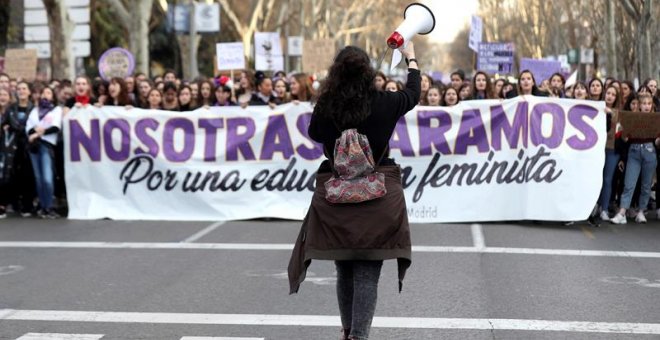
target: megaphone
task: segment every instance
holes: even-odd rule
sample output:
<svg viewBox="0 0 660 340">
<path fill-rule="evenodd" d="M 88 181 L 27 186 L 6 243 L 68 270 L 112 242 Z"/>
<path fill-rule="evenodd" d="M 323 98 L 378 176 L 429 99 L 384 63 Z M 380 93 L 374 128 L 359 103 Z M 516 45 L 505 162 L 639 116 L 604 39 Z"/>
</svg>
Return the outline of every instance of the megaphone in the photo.
<svg viewBox="0 0 660 340">
<path fill-rule="evenodd" d="M 391 35 L 387 40 L 388 46 L 394 50 L 391 66 L 392 70 L 399 64 L 402 58 L 401 53 L 397 49 L 407 44 L 415 34 L 425 35 L 431 33 L 435 27 L 435 18 L 433 12 L 425 5 L 418 3 L 412 3 L 405 8 L 404 15 L 404 20 L 396 30 Z"/>
</svg>

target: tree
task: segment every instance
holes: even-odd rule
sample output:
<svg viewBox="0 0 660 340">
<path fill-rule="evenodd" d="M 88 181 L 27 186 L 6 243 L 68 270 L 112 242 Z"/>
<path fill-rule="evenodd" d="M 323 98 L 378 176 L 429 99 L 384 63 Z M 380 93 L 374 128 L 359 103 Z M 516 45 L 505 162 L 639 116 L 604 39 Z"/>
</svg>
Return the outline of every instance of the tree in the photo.
<svg viewBox="0 0 660 340">
<path fill-rule="evenodd" d="M 10 0 L 0 0 L 0 54 L 4 54 L 4 51 L 7 45 L 8 37 L 8 31 L 10 22 L 11 8 L 9 4 Z"/>
<path fill-rule="evenodd" d="M 103 0 L 114 12 L 117 16 L 117 20 L 124 29 L 128 37 L 129 49 L 135 56 L 136 62 L 136 71 L 149 74 L 149 26 L 154 0 L 143 0 L 135 1 L 133 0 L 124 2 L 121 0 Z"/>
<path fill-rule="evenodd" d="M 651 33 L 649 30 L 653 22 L 653 6 L 654 0 L 644 0 L 638 5 L 639 1 L 633 3 L 629 0 L 621 0 L 623 7 L 632 20 L 637 23 L 637 30 L 636 45 L 635 49 L 637 53 L 637 58 L 636 63 L 640 80 L 653 77 L 653 73 L 652 70 L 654 66 L 651 56 L 652 55 L 651 44 Z"/>
<path fill-rule="evenodd" d="M 69 17 L 68 11 L 64 0 L 43 0 L 44 5 L 47 13 L 50 36 L 51 60 L 52 78 L 57 79 L 73 79 L 75 76 L 75 68 L 74 57 L 72 51 L 72 36 L 75 25 Z"/>
</svg>

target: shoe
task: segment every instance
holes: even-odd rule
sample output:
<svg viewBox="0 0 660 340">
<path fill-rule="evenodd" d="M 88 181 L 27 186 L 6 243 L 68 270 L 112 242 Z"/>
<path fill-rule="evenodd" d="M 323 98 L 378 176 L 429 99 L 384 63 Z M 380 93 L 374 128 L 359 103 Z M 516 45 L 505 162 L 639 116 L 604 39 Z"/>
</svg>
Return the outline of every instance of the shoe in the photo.
<svg viewBox="0 0 660 340">
<path fill-rule="evenodd" d="M 47 210 L 44 218 L 51 219 L 56 219 L 61 217 L 56 213 L 54 209 L 50 209 L 48 210 Z"/>
<path fill-rule="evenodd" d="M 32 215 L 32 213 L 28 211 L 29 212 L 22 212 L 20 213 L 21 217 L 28 218 L 26 217 L 31 217 Z"/>
<path fill-rule="evenodd" d="M 589 215 L 588 221 L 587 219 L 589 225 L 593 227 L 600 227 L 600 223 L 599 222 L 596 218 L 596 216 L 592 215 L 590 217 Z"/>
<path fill-rule="evenodd" d="M 564 224 L 562 225 L 567 226 L 571 226 L 575 224 L 575 222 L 573 221 L 567 221 L 562 223 Z"/>
<path fill-rule="evenodd" d="M 36 214 L 39 218 L 43 219 L 47 218 L 47 211 L 43 210 L 44 209 L 39 209 Z"/>
<path fill-rule="evenodd" d="M 618 213 L 614 216 L 614 217 L 610 219 L 610 222 L 614 224 L 620 224 L 622 225 L 627 223 L 626 217 L 624 214 Z"/>
<path fill-rule="evenodd" d="M 636 216 L 635 219 L 636 222 L 639 223 L 643 224 L 647 223 L 646 217 L 645 216 L 643 210 L 640 210 Z"/>
<path fill-rule="evenodd" d="M 0 219 L 5 219 L 7 217 L 6 210 L 5 208 L 0 208 Z"/>
<path fill-rule="evenodd" d="M 604 221 L 609 221 L 610 219 L 609 215 L 607 211 L 602 211 L 600 215 L 601 220 Z"/>
</svg>

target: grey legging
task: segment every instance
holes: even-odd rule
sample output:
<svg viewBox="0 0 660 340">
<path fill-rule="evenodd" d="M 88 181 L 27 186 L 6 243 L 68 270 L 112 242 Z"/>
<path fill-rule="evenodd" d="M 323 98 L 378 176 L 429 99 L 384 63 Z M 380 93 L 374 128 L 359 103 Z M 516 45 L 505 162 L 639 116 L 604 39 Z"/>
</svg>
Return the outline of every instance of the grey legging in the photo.
<svg viewBox="0 0 660 340">
<path fill-rule="evenodd" d="M 337 272 L 337 294 L 343 330 L 350 330 L 351 339 L 361 340 L 368 339 L 369 332 L 376 307 L 378 284 L 383 261 L 335 261 Z"/>
</svg>

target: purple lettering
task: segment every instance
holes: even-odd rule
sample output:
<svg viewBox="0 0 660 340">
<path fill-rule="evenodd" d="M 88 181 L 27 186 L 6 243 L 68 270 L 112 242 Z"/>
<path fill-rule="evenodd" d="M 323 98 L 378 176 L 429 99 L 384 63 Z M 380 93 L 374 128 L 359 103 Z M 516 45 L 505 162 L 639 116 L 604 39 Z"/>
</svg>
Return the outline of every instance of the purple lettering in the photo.
<svg viewBox="0 0 660 340">
<path fill-rule="evenodd" d="M 476 146 L 480 153 L 484 153 L 489 152 L 488 140 L 483 122 L 479 108 L 463 111 L 455 148 L 454 153 L 457 154 L 466 154 L 469 146 Z"/>
<path fill-rule="evenodd" d="M 594 147 L 598 140 L 598 135 L 591 125 L 587 124 L 584 120 L 584 116 L 592 120 L 598 115 L 598 110 L 592 107 L 584 105 L 576 105 L 569 110 L 568 117 L 570 124 L 584 135 L 584 139 L 580 139 L 576 134 L 567 139 L 567 144 L 572 148 L 576 150 L 586 150 Z"/>
<path fill-rule="evenodd" d="M 92 161 L 96 162 L 101 160 L 101 153 L 100 146 L 101 142 L 100 135 L 100 128 L 99 119 L 91 119 L 90 135 L 87 135 L 85 131 L 78 121 L 74 120 L 69 120 L 69 129 L 71 161 L 76 162 L 81 160 L 80 150 L 79 146 L 82 146 L 88 154 L 91 160 Z"/>
<path fill-rule="evenodd" d="M 272 160 L 273 156 L 275 152 L 281 152 L 284 159 L 289 159 L 294 153 L 293 147 L 287 125 L 285 115 L 273 115 L 268 118 L 268 124 L 266 129 L 261 152 L 260 160 Z"/>
<path fill-rule="evenodd" d="M 517 106 L 515 115 L 512 123 L 510 124 L 502 105 L 496 105 L 491 107 L 491 116 L 492 146 L 493 150 L 500 151 L 502 148 L 502 134 L 503 132 L 510 148 L 515 149 L 519 149 L 519 142 L 522 138 L 522 145 L 526 148 L 528 145 L 528 102 L 524 101 L 520 101 Z"/>
<path fill-rule="evenodd" d="M 246 160 L 256 160 L 255 156 L 249 141 L 254 135 L 256 129 L 254 121 L 250 118 L 229 118 L 227 121 L 227 148 L 226 161 L 237 161 L 239 150 L 245 159 Z M 242 134 L 237 133 L 240 126 L 246 128 L 246 132 Z"/>
<path fill-rule="evenodd" d="M 190 159 L 194 151 L 195 145 L 195 128 L 193 122 L 185 118 L 175 118 L 167 121 L 164 128 L 163 135 L 163 154 L 168 161 L 175 162 L 184 162 Z M 174 144 L 174 133 L 179 129 L 183 131 L 184 135 L 183 147 L 181 151 L 177 151 Z"/>
<path fill-rule="evenodd" d="M 145 150 L 141 147 L 135 148 L 134 152 L 136 155 L 145 154 L 149 154 L 151 157 L 156 158 L 158 154 L 159 150 L 159 146 L 157 141 L 152 136 L 147 133 L 147 129 L 155 131 L 159 128 L 159 123 L 156 119 L 150 118 L 144 118 L 146 119 L 141 119 L 136 123 L 135 128 L 136 137 L 138 138 L 143 145 L 147 147 L 147 150 Z"/>
<path fill-rule="evenodd" d="M 108 158 L 114 161 L 123 161 L 127 160 L 130 154 L 130 124 L 125 119 L 110 119 L 105 122 L 103 132 L 104 148 L 105 152 L 108 156 Z M 121 134 L 120 139 L 121 146 L 119 150 L 114 149 L 112 134 L 115 129 L 119 130 Z"/>
<path fill-rule="evenodd" d="M 395 149 L 399 149 L 403 157 L 414 157 L 415 155 L 408 132 L 407 125 L 405 117 L 401 117 L 398 121 L 395 128 L 394 132 L 389 142 L 390 150 Z"/>
<path fill-rule="evenodd" d="M 541 104 L 537 104 L 533 109 L 531 115 L 530 132 L 531 142 L 536 146 L 543 144 L 549 148 L 554 149 L 560 146 L 564 135 L 565 123 L 565 118 L 563 110 L 558 104 L 548 103 L 543 103 Z M 552 118 L 551 133 L 549 137 L 543 136 L 542 127 L 542 118 L 544 114 L 550 114 Z"/>
<path fill-rule="evenodd" d="M 224 127 L 224 120 L 221 118 L 217 118 L 215 119 L 199 119 L 198 126 L 205 130 L 205 137 L 204 160 L 206 162 L 212 162 L 216 161 L 217 130 Z"/>
<path fill-rule="evenodd" d="M 452 121 L 450 114 L 444 111 L 419 111 L 417 116 L 418 120 L 419 135 L 420 141 L 420 155 L 424 156 L 433 155 L 432 145 L 439 152 L 446 155 L 451 154 L 450 147 L 445 137 L 445 133 L 451 129 Z M 433 120 L 438 120 L 438 127 L 432 129 L 431 124 Z"/>
<path fill-rule="evenodd" d="M 299 115 L 297 121 L 297 128 L 301 135 L 302 135 L 314 145 L 311 149 L 303 144 L 301 144 L 296 148 L 296 152 L 305 160 L 315 160 L 319 158 L 323 155 L 323 148 L 322 144 L 314 142 L 309 136 L 308 132 L 308 128 L 311 120 L 312 113 L 304 113 L 306 114 Z"/>
</svg>

